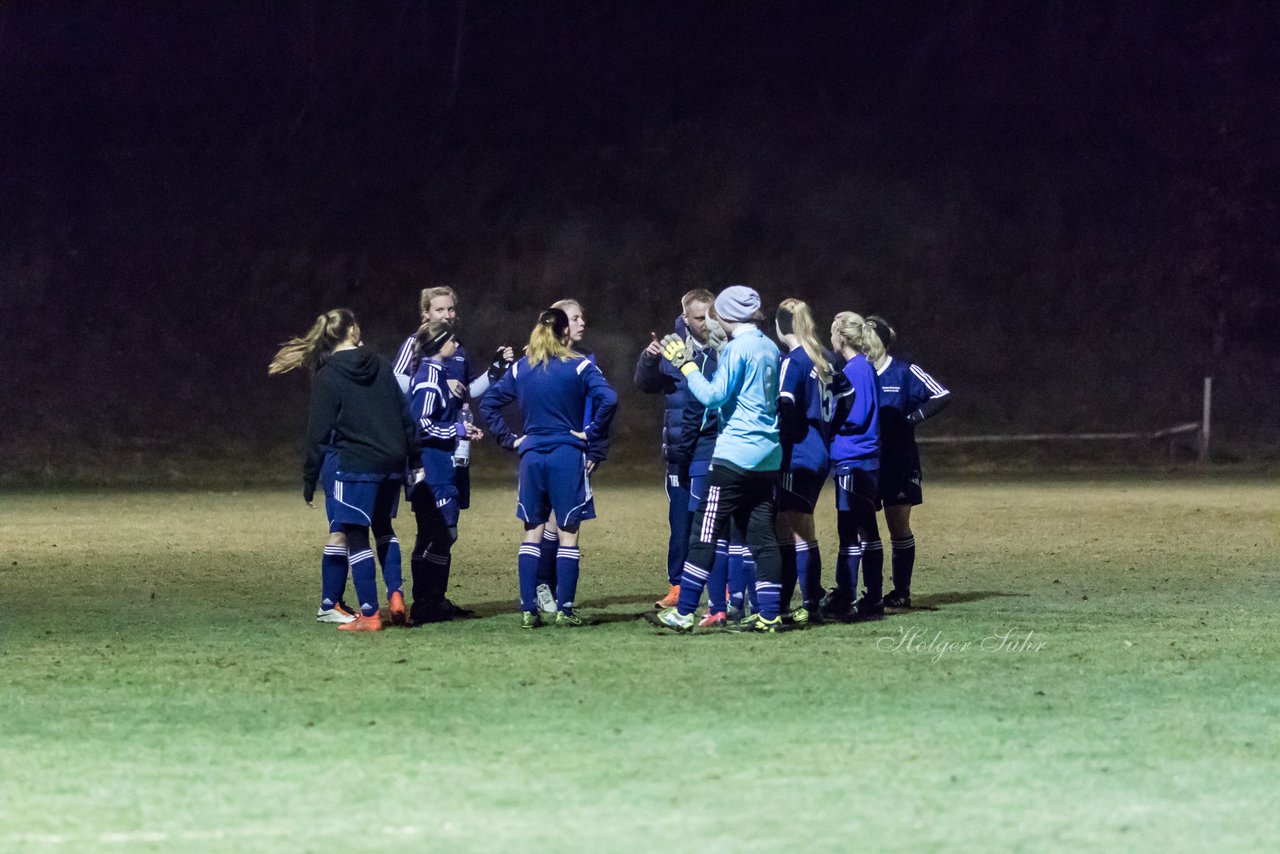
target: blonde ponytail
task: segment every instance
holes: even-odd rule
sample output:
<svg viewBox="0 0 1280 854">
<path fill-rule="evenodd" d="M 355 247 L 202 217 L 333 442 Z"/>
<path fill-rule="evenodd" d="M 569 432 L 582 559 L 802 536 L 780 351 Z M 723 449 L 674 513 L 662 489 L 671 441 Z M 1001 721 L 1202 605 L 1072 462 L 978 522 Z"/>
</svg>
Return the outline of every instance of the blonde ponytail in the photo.
<svg viewBox="0 0 1280 854">
<path fill-rule="evenodd" d="M 896 340 L 896 332 L 890 323 L 883 317 L 879 315 L 870 315 L 865 320 L 865 325 L 868 332 L 868 338 L 873 339 L 880 344 L 880 356 L 872 363 L 878 370 L 882 365 L 883 361 L 887 358 L 887 353 Z"/>
<path fill-rule="evenodd" d="M 783 301 L 779 306 L 779 315 L 785 313 L 790 319 L 790 332 L 795 335 L 801 346 L 812 361 L 817 371 L 820 382 L 825 385 L 832 381 L 833 369 L 817 337 L 814 320 L 809 306 L 802 300 L 790 298 Z"/>
<path fill-rule="evenodd" d="M 832 332 L 838 336 L 844 345 L 865 356 L 868 362 L 874 366 L 878 366 L 886 355 L 885 346 L 873 328 L 869 328 L 865 320 L 858 314 L 846 311 L 837 314 L 832 326 Z"/>
<path fill-rule="evenodd" d="M 580 354 L 572 350 L 568 344 L 569 324 L 568 316 L 562 308 L 553 307 L 542 312 L 537 323 L 531 332 L 528 344 L 525 349 L 526 355 L 530 364 L 535 367 L 547 363 L 553 358 L 563 361 L 586 358 Z"/>
<path fill-rule="evenodd" d="M 316 370 L 325 362 L 336 346 L 342 343 L 356 323 L 353 313 L 347 309 L 334 309 L 320 315 L 305 335 L 291 339 L 282 345 L 269 365 L 268 370 L 269 375 L 281 374 L 304 366 Z"/>
</svg>

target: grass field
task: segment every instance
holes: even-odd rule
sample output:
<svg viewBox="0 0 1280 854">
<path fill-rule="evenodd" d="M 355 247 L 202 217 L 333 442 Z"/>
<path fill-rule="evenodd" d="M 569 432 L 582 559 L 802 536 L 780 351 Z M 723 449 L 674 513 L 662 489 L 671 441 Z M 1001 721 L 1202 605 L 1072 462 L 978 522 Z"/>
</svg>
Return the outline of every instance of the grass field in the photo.
<svg viewBox="0 0 1280 854">
<path fill-rule="evenodd" d="M 313 621 L 324 519 L 293 492 L 0 494 L 0 644 L 6 681 L 0 698 L 0 850 L 567 850 L 1163 850 L 1272 850 L 1280 832 L 1275 796 L 1280 778 L 1279 492 L 1270 481 L 1209 478 L 931 483 L 918 517 L 917 611 L 870 624 L 824 627 L 772 637 L 665 635 L 640 618 L 662 587 L 665 500 L 659 487 L 607 482 L 597 488 L 601 520 L 584 527 L 581 605 L 597 624 L 580 630 L 516 630 L 513 495 L 506 487 L 479 490 L 456 551 L 453 599 L 482 609 L 481 620 L 350 637 Z M 833 555 L 833 519 L 823 516 L 824 546 Z M 401 518 L 400 537 L 412 540 L 412 519 Z"/>
</svg>

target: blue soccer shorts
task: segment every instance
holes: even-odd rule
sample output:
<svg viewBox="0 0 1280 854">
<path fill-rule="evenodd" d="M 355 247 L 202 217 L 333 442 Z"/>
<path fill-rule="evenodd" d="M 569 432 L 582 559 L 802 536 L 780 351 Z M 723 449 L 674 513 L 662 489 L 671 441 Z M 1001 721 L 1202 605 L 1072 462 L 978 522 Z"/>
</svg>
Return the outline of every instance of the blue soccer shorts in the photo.
<svg viewBox="0 0 1280 854">
<path fill-rule="evenodd" d="M 416 516 L 426 516 L 431 522 L 446 527 L 454 527 L 458 525 L 460 513 L 459 492 L 454 482 L 431 482 L 423 480 L 413 485 L 409 491 L 411 507 Z"/>
<path fill-rule="evenodd" d="M 842 465 L 837 468 L 834 478 L 837 487 L 836 496 L 836 510 L 841 511 L 864 510 L 869 509 L 876 511 L 880 509 L 878 477 L 878 469 L 870 469 Z"/>
<path fill-rule="evenodd" d="M 562 445 L 544 450 L 530 450 L 520 456 L 517 516 L 527 524 L 536 525 L 544 524 L 553 514 L 559 527 L 574 528 L 582 521 L 596 518 L 592 493 L 586 469 L 586 457 L 582 451 L 570 445 Z"/>
<path fill-rule="evenodd" d="M 778 512 L 795 512 L 813 515 L 827 477 L 826 473 L 797 468 L 785 471 L 780 474 L 777 506 Z"/>
<path fill-rule="evenodd" d="M 338 468 L 338 455 L 335 449 L 328 447 L 325 452 L 320 472 L 321 482 L 325 498 L 325 507 L 330 533 L 342 533 L 342 524 L 335 519 L 337 504 L 332 496 Z"/>
<path fill-rule="evenodd" d="M 388 521 L 396 516 L 400 499 L 401 477 L 397 475 L 347 475 L 338 471 L 331 493 L 335 508 L 334 520 L 337 524 L 373 527 L 383 521 Z M 358 477 L 380 479 L 353 479 Z"/>
</svg>

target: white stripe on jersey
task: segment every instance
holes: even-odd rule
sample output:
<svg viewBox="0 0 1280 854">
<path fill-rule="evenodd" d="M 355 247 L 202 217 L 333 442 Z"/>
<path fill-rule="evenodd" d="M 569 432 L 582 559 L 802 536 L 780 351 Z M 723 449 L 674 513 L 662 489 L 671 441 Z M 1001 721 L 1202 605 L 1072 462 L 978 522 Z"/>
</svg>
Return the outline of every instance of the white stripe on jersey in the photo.
<svg viewBox="0 0 1280 854">
<path fill-rule="evenodd" d="M 913 363 L 910 367 L 911 372 L 926 385 L 929 390 L 933 392 L 931 398 L 937 398 L 947 395 L 949 391 L 929 375 Z"/>
<path fill-rule="evenodd" d="M 393 373 L 408 377 L 409 370 L 412 360 L 415 347 L 414 343 L 416 336 L 410 335 L 401 346 L 393 366 Z"/>
</svg>

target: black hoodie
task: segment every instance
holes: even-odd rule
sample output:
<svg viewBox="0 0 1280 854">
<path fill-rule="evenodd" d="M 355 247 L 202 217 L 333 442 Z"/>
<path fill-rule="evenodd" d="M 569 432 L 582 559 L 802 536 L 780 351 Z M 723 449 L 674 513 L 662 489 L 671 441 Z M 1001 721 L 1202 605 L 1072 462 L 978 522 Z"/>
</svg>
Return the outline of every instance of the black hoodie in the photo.
<svg viewBox="0 0 1280 854">
<path fill-rule="evenodd" d="M 327 445 L 332 444 L 339 454 L 339 471 L 344 474 L 377 475 L 402 473 L 417 455 L 415 426 L 408 413 L 405 400 L 388 361 L 367 349 L 357 348 L 333 353 L 315 375 L 311 399 L 304 470 L 304 494 L 308 501 L 312 499 Z"/>
</svg>

